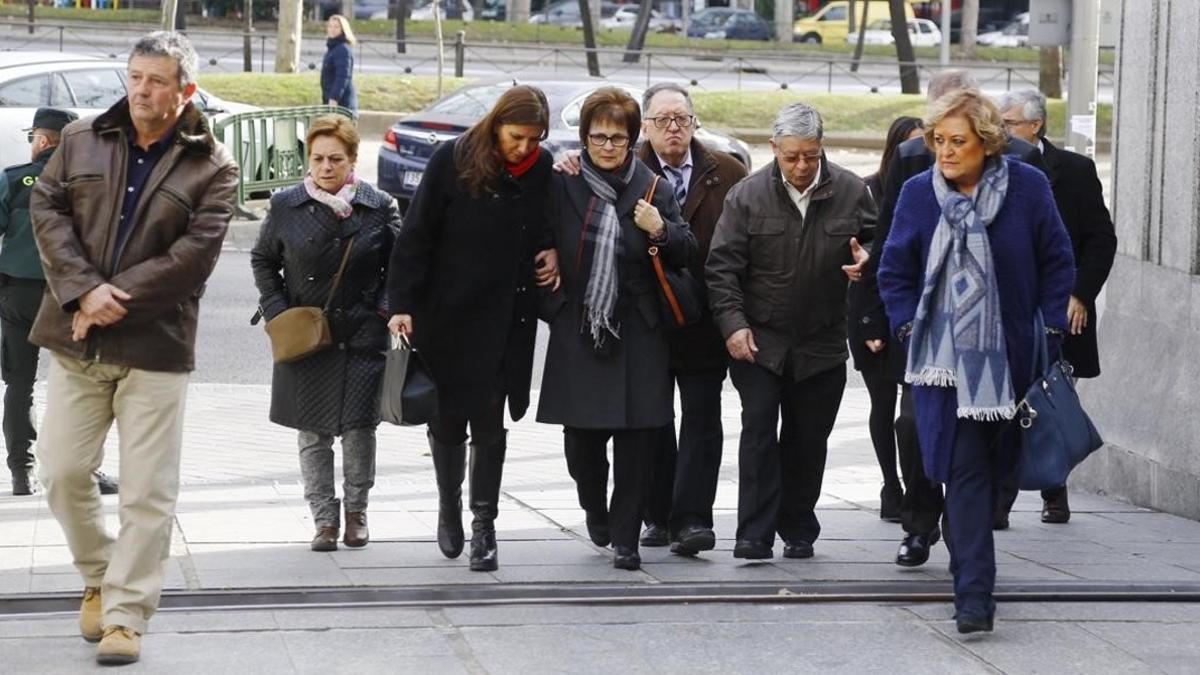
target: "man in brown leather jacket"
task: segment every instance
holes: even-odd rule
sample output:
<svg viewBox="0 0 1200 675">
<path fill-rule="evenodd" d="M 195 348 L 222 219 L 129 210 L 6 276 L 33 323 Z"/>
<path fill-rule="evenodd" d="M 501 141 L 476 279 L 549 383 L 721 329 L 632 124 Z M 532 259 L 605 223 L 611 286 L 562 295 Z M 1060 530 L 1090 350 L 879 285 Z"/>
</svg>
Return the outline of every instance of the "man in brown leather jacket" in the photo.
<svg viewBox="0 0 1200 675">
<path fill-rule="evenodd" d="M 741 397 L 743 426 L 739 448 L 739 498 L 735 558 L 771 559 L 776 532 L 783 538 L 785 558 L 811 558 L 820 527 L 815 511 L 825 468 L 827 446 L 846 383 L 846 279 L 859 280 L 868 257 L 857 241 L 870 233 L 875 217 L 874 203 L 861 179 L 826 160 L 822 148 L 823 124 L 816 110 L 800 102 L 781 109 L 774 125 L 771 144 L 776 160 L 731 189 L 714 235 L 705 269 L 710 305 L 731 357 L 730 376 Z"/>
<path fill-rule="evenodd" d="M 52 351 L 45 418 L 39 437 L 40 474 L 50 508 L 61 526 L 86 589 L 80 615 L 81 634 L 88 641 L 100 641 L 96 659 L 101 663 L 131 663 L 140 657 L 140 638 L 158 604 L 178 491 L 184 403 L 189 373 L 193 368 L 198 305 L 206 280 L 215 265 L 234 204 L 239 171 L 229 153 L 213 138 L 206 119 L 189 100 L 196 88 L 197 55 L 183 35 L 160 31 L 137 41 L 128 62 L 128 95 L 100 116 L 75 122 L 63 129 L 61 147 L 48 162 L 31 199 L 33 227 L 49 284 L 29 340 Z M 101 464 L 104 439 L 114 418 L 119 429 L 122 475 L 119 536 L 114 538 L 106 531 L 100 497 L 91 472 Z"/>
</svg>

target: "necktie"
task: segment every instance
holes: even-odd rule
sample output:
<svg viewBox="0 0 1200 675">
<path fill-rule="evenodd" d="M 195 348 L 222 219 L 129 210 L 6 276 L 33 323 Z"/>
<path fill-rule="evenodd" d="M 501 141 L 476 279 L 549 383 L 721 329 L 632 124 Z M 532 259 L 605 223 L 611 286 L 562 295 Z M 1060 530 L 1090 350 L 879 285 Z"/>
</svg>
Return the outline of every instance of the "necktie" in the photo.
<svg viewBox="0 0 1200 675">
<path fill-rule="evenodd" d="M 682 171 L 667 164 L 663 164 L 663 168 L 670 179 L 674 186 L 674 195 L 679 206 L 682 209 L 685 203 L 687 189 L 683 178 Z"/>
</svg>

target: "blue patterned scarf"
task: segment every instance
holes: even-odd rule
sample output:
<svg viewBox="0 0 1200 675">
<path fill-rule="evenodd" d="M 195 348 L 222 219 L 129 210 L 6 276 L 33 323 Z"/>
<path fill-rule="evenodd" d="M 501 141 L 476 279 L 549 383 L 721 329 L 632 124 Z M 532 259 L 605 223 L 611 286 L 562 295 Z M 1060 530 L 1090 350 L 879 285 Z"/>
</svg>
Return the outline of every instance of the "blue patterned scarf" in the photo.
<svg viewBox="0 0 1200 675">
<path fill-rule="evenodd" d="M 905 379 L 910 384 L 957 388 L 957 417 L 988 421 L 1011 419 L 1015 414 L 1015 398 L 1011 382 L 997 283 L 987 228 L 1003 205 L 1008 185 L 1008 166 L 1003 156 L 989 159 L 974 192 L 974 199 L 952 189 L 938 169 L 933 169 L 933 188 L 942 213 L 932 238 L 921 295 L 913 322 Z"/>
</svg>

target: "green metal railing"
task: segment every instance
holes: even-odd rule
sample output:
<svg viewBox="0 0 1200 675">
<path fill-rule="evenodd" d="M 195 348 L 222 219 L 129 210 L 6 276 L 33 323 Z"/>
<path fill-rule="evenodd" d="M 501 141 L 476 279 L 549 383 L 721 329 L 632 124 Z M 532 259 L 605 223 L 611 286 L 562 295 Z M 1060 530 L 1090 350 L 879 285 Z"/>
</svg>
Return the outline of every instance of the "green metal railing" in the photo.
<svg viewBox="0 0 1200 675">
<path fill-rule="evenodd" d="M 353 111 L 337 106 L 314 105 L 288 108 L 270 109 L 232 115 L 220 120 L 215 126 L 215 135 L 234 155 L 240 170 L 238 190 L 238 206 L 242 210 L 251 193 L 291 186 L 302 181 L 308 166 L 303 145 L 308 127 L 315 118 L 332 114 L 338 114 L 354 120 Z"/>
</svg>

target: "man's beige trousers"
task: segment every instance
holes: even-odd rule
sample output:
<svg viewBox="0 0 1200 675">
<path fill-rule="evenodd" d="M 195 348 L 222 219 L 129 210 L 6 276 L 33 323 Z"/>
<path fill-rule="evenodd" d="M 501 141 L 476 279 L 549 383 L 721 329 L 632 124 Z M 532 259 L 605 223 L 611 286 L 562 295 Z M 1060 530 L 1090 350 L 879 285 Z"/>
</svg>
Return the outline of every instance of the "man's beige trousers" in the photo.
<svg viewBox="0 0 1200 675">
<path fill-rule="evenodd" d="M 119 625 L 143 632 L 157 607 L 163 583 L 163 563 L 169 556 L 170 539 L 178 494 L 183 420 L 188 373 L 154 372 L 73 359 L 52 353 L 47 390 L 47 406 L 37 444 L 39 474 L 50 509 L 61 526 L 85 585 L 102 588 L 103 626 Z M 119 439 L 119 533 L 115 539 L 106 531 L 100 494 L 92 473 L 102 465 L 105 438 L 115 418 Z"/>
</svg>

